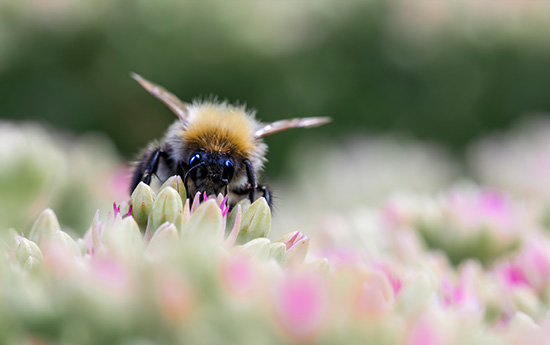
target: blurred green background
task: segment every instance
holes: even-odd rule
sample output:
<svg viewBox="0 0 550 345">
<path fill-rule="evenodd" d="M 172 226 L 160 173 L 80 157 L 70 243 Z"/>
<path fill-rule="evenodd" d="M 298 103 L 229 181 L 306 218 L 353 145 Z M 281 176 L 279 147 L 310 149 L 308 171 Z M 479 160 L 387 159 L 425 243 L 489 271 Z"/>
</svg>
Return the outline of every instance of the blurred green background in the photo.
<svg viewBox="0 0 550 345">
<path fill-rule="evenodd" d="M 285 170 L 285 156 L 301 137 L 318 137 L 337 142 L 355 133 L 395 131 L 410 133 L 419 138 L 438 141 L 459 152 L 472 139 L 489 130 L 507 127 L 521 115 L 550 111 L 550 42 L 547 35 L 550 24 L 549 6 L 545 3 L 501 2 L 467 2 L 353 1 L 349 2 L 307 1 L 226 1 L 185 2 L 177 0 L 144 1 L 0 0 L 0 117 L 13 120 L 35 120 L 76 133 L 95 131 L 106 133 L 126 158 L 131 159 L 151 139 L 158 138 L 175 118 L 165 106 L 148 94 L 128 76 L 130 72 L 136 72 L 164 86 L 185 100 L 211 95 L 245 103 L 258 111 L 258 118 L 268 121 L 297 116 L 333 116 L 332 125 L 313 130 L 282 133 L 267 139 L 270 148 L 268 172 L 274 177 Z"/>
</svg>

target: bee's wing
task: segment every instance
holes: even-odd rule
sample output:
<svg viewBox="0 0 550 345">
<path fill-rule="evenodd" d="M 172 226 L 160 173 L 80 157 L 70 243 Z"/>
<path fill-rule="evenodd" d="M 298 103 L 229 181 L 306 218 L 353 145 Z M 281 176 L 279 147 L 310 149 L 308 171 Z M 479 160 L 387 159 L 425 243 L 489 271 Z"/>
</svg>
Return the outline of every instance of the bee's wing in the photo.
<svg viewBox="0 0 550 345">
<path fill-rule="evenodd" d="M 188 122 L 188 109 L 186 104 L 173 94 L 168 91 L 161 86 L 153 83 L 146 79 L 135 73 L 132 73 L 131 76 L 138 82 L 150 93 L 160 100 L 170 108 L 178 117 L 178 118 L 184 122 Z"/>
<path fill-rule="evenodd" d="M 258 138 L 264 137 L 275 133 L 289 129 L 296 128 L 301 128 L 314 127 L 322 125 L 327 123 L 331 121 L 331 117 L 312 117 L 310 118 L 299 118 L 276 121 L 276 122 L 266 124 L 262 124 L 255 132 L 255 137 Z"/>
</svg>

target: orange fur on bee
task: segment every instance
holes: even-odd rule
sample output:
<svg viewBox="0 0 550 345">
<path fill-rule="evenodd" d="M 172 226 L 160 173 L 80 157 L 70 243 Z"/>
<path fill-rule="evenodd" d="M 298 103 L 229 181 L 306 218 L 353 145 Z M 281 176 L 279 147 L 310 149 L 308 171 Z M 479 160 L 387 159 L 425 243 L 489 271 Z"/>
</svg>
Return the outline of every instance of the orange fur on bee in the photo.
<svg viewBox="0 0 550 345">
<path fill-rule="evenodd" d="M 193 143 L 206 150 L 217 152 L 231 152 L 246 158 L 250 157 L 255 148 L 256 142 L 254 138 L 254 132 L 256 127 L 256 123 L 252 116 L 246 113 L 244 109 L 239 107 L 235 107 L 225 104 L 220 105 L 216 104 L 206 103 L 191 106 L 189 110 L 189 122 L 181 134 L 188 144 Z"/>
</svg>

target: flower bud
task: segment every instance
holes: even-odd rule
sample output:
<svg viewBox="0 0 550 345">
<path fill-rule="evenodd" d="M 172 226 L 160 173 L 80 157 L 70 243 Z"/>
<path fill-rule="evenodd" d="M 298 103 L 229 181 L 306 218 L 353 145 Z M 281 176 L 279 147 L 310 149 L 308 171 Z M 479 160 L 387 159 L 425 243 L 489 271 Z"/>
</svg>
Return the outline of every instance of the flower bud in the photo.
<svg viewBox="0 0 550 345">
<path fill-rule="evenodd" d="M 303 263 L 307 255 L 309 244 L 309 238 L 304 235 L 301 232 L 298 231 L 291 233 L 284 236 L 277 242 L 285 244 L 286 249 L 287 253 L 285 263 L 284 261 L 284 266 L 290 266 L 299 264 Z"/>
<path fill-rule="evenodd" d="M 43 257 L 40 249 L 37 244 L 30 240 L 20 236 L 16 239 L 18 243 L 15 249 L 15 258 L 20 264 L 24 265 L 28 258 L 31 257 L 39 261 L 42 261 Z"/>
<path fill-rule="evenodd" d="M 143 242 L 142 235 L 138 226 L 134 219 L 129 217 L 123 219 L 119 224 L 105 229 L 102 234 L 101 237 L 103 244 L 109 249 L 114 252 L 126 256 L 130 256 L 139 255 L 143 250 Z"/>
<path fill-rule="evenodd" d="M 284 243 L 280 243 L 276 242 L 277 243 L 270 243 L 270 248 L 269 257 L 274 260 L 280 264 L 281 264 L 285 261 L 286 257 L 286 247 Z"/>
<path fill-rule="evenodd" d="M 91 242 L 91 248 L 88 249 L 92 251 L 93 252 L 100 251 L 102 247 L 101 238 L 100 233 L 101 235 L 101 230 L 102 226 L 99 220 L 99 215 L 100 211 L 98 209 L 97 211 L 92 222 L 92 225 L 90 229 L 91 237 L 92 241 Z"/>
<path fill-rule="evenodd" d="M 247 211 L 251 204 L 248 198 L 245 198 L 236 204 L 228 214 L 226 223 L 229 227 L 236 223 L 237 217 L 238 216 L 240 216 L 241 221 L 242 219 L 242 215 Z"/>
<path fill-rule="evenodd" d="M 56 232 L 61 230 L 58 220 L 55 214 L 52 210 L 48 208 L 41 213 L 33 225 L 30 234 L 29 239 L 31 240 L 40 246 L 43 246 L 47 242 L 53 239 Z"/>
<path fill-rule="evenodd" d="M 197 208 L 186 223 L 182 230 L 182 237 L 192 235 L 194 236 L 199 235 L 206 235 L 221 236 L 224 230 L 223 225 L 223 218 L 219 207 L 215 199 L 209 199 Z"/>
<path fill-rule="evenodd" d="M 329 262 L 327 258 L 321 258 L 307 263 L 307 268 L 316 273 L 324 274 L 328 273 L 329 269 Z"/>
<path fill-rule="evenodd" d="M 132 215 L 136 221 L 138 225 L 142 227 L 147 225 L 148 217 L 151 212 L 153 208 L 155 197 L 154 193 L 151 187 L 142 182 L 141 181 L 131 195 Z"/>
<path fill-rule="evenodd" d="M 22 268 L 28 271 L 32 271 L 39 267 L 39 266 L 41 262 L 37 259 L 36 258 L 31 256 L 32 257 L 28 257 L 26 261 L 25 261 Z"/>
<path fill-rule="evenodd" d="M 181 197 L 182 201 L 182 203 L 185 203 L 187 196 L 185 186 L 180 176 L 176 175 L 171 177 L 162 185 L 160 189 L 161 191 L 165 188 L 167 187 L 171 187 L 175 189 Z"/>
<path fill-rule="evenodd" d="M 81 256 L 82 255 L 85 255 L 90 249 L 88 246 L 88 245 L 84 239 L 80 238 L 78 239 L 77 239 L 76 243 L 80 251 Z"/>
<path fill-rule="evenodd" d="M 52 245 L 56 247 L 57 250 L 61 250 L 65 253 L 72 257 L 81 257 L 81 250 L 79 246 L 68 234 L 63 231 L 57 231 L 54 236 L 52 243 Z"/>
<path fill-rule="evenodd" d="M 265 238 L 257 238 L 252 240 L 241 246 L 240 253 L 261 259 L 268 259 L 270 254 L 271 248 L 269 239 Z"/>
<path fill-rule="evenodd" d="M 152 222 L 152 229 L 156 229 L 165 222 L 169 222 L 175 224 L 180 224 L 183 211 L 183 205 L 181 197 L 175 189 L 169 186 L 168 186 L 159 193 L 153 205 L 151 220 Z"/>
<path fill-rule="evenodd" d="M 177 229 L 175 225 L 167 222 L 161 225 L 154 234 L 151 239 L 146 250 L 146 255 L 153 258 L 161 258 L 171 254 L 177 253 L 179 241 L 178 237 L 178 233 Z"/>
<path fill-rule="evenodd" d="M 266 198 L 259 198 L 244 212 L 242 220 L 241 227 L 237 240 L 237 244 L 243 244 L 253 239 L 267 236 L 271 227 L 271 211 L 265 199 Z"/>
<path fill-rule="evenodd" d="M 308 250 L 309 246 L 309 238 L 304 236 L 299 240 L 289 249 L 287 251 L 286 259 L 284 265 L 287 266 L 291 266 L 303 263 L 307 255 Z"/>
</svg>

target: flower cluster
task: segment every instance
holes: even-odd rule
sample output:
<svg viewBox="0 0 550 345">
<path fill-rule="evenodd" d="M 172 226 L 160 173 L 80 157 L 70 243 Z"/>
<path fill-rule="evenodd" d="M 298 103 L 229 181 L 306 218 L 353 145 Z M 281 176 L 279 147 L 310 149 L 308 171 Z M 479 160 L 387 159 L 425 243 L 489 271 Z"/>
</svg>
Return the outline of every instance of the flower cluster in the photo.
<svg viewBox="0 0 550 345">
<path fill-rule="evenodd" d="M 403 155 L 409 158 L 392 161 L 393 154 L 372 154 L 373 162 L 390 161 L 395 171 L 392 184 L 400 185 L 399 172 L 416 171 L 411 181 L 425 177 L 430 180 L 409 191 L 399 186 L 399 192 L 376 201 L 346 200 L 345 193 L 297 207 L 308 193 L 297 187 L 279 207 L 277 218 L 290 222 L 306 220 L 311 224 L 305 230 L 312 240 L 299 231 L 276 236 L 282 227 L 272 222 L 270 209 L 263 197 L 251 204 L 247 199 L 230 208 L 224 196 L 187 195 L 181 178 L 175 175 L 158 188 L 140 184 L 127 202 L 115 204 L 111 212 L 98 211 L 82 237 L 61 224 L 52 209 L 44 210 L 25 234 L 10 230 L 8 239 L 0 248 L 0 343 L 13 344 L 171 344 L 257 344 L 339 344 L 362 343 L 406 345 L 441 344 L 546 344 L 550 328 L 550 238 L 545 214 L 547 198 L 520 193 L 518 189 L 493 186 L 486 187 L 463 181 L 445 189 L 429 183 L 448 183 L 452 165 L 444 158 L 439 166 L 423 164 L 429 155 L 412 153 L 426 148 L 409 146 Z M 327 186 L 334 171 L 328 166 L 303 185 Z M 365 169 L 364 162 L 347 170 L 358 172 L 341 185 L 351 190 L 352 180 Z M 357 194 L 368 194 L 374 183 L 357 184 Z M 524 161 L 537 161 L 525 154 Z M 424 174 L 421 169 L 432 169 L 431 174 Z"/>
<path fill-rule="evenodd" d="M 109 343 L 237 343 L 311 343 L 326 344 L 364 342 L 383 344 L 524 344 L 527 336 L 531 344 L 543 344 L 550 327 L 546 306 L 549 294 L 550 258 L 547 252 L 548 240 L 528 241 L 511 260 L 496 260 L 503 255 L 494 252 L 496 263 L 488 268 L 465 258 L 457 269 L 437 253 L 422 250 L 424 235 L 406 229 L 415 225 L 419 216 L 404 212 L 405 207 L 383 208 L 362 223 L 373 222 L 373 232 L 368 235 L 379 251 L 364 250 L 360 233 L 333 234 L 334 239 L 319 243 L 318 253 L 308 253 L 309 239 L 300 232 L 291 233 L 276 241 L 267 239 L 271 225 L 271 211 L 263 198 L 251 203 L 243 201 L 230 210 L 224 197 L 197 196 L 188 200 L 181 179 L 176 176 L 168 180 L 157 194 L 146 184 L 139 184 L 128 204 L 114 205 L 114 211 L 102 218 L 98 211 L 86 235 L 76 240 L 62 230 L 53 211 L 48 209 L 39 216 L 27 237 L 12 232 L 12 242 L 4 247 L 0 256 L 0 315 L 4 321 L 0 334 L 3 343 L 23 344 L 71 343 L 86 344 Z M 464 194 L 460 197 L 477 197 L 476 209 L 482 213 L 473 218 L 451 194 L 444 198 L 440 207 L 449 211 L 446 221 L 455 224 L 454 233 L 492 225 L 500 235 L 503 223 L 493 216 L 493 208 L 504 202 L 489 192 L 481 191 L 477 194 Z M 339 247 L 346 237 L 355 244 Z M 325 230 L 336 230 L 332 221 Z M 488 210 L 477 206 L 489 203 Z M 443 224 L 436 222 L 426 220 L 426 224 Z"/>
<path fill-rule="evenodd" d="M 272 332 L 275 341 L 282 341 L 284 332 L 299 338 L 310 336 L 318 327 L 322 314 L 318 313 L 323 296 L 309 296 L 310 292 L 320 293 L 316 283 L 328 269 L 327 259 L 306 260 L 310 239 L 299 232 L 290 233 L 274 243 L 267 238 L 271 225 L 271 212 L 264 198 L 252 203 L 243 200 L 230 211 L 225 198 L 196 195 L 193 199 L 187 199 L 181 178 L 176 176 L 168 180 L 156 194 L 148 185 L 140 184 L 131 197 L 130 203 L 118 205 L 102 221 L 98 211 L 86 235 L 76 240 L 62 230 L 54 212 L 49 209 L 42 212 L 34 224 L 28 237 L 12 232 L 12 241 L 2 249 L 0 269 L 3 278 L 0 285 L 0 314 L 6 322 L 6 332 L 2 332 L 2 343 L 47 342 L 52 339 L 65 343 L 114 343 L 136 339 L 155 339 L 162 342 L 221 343 L 260 338 Z M 287 275 L 283 272 L 304 270 L 308 275 Z M 250 321 L 264 327 L 250 333 Z M 305 295 L 313 299 L 309 305 L 302 305 Z M 269 322 L 271 315 L 280 320 L 280 324 Z"/>
<path fill-rule="evenodd" d="M 495 191 L 463 186 L 442 194 L 435 198 L 430 197 L 404 196 L 394 198 L 387 203 L 383 210 L 384 225 L 390 228 L 408 228 L 416 230 L 427 245 L 432 248 L 443 250 L 447 256 L 454 264 L 458 264 L 464 260 L 474 258 L 486 265 L 519 247 L 524 236 L 535 227 L 534 220 L 530 221 L 526 211 L 503 194 Z"/>
</svg>

